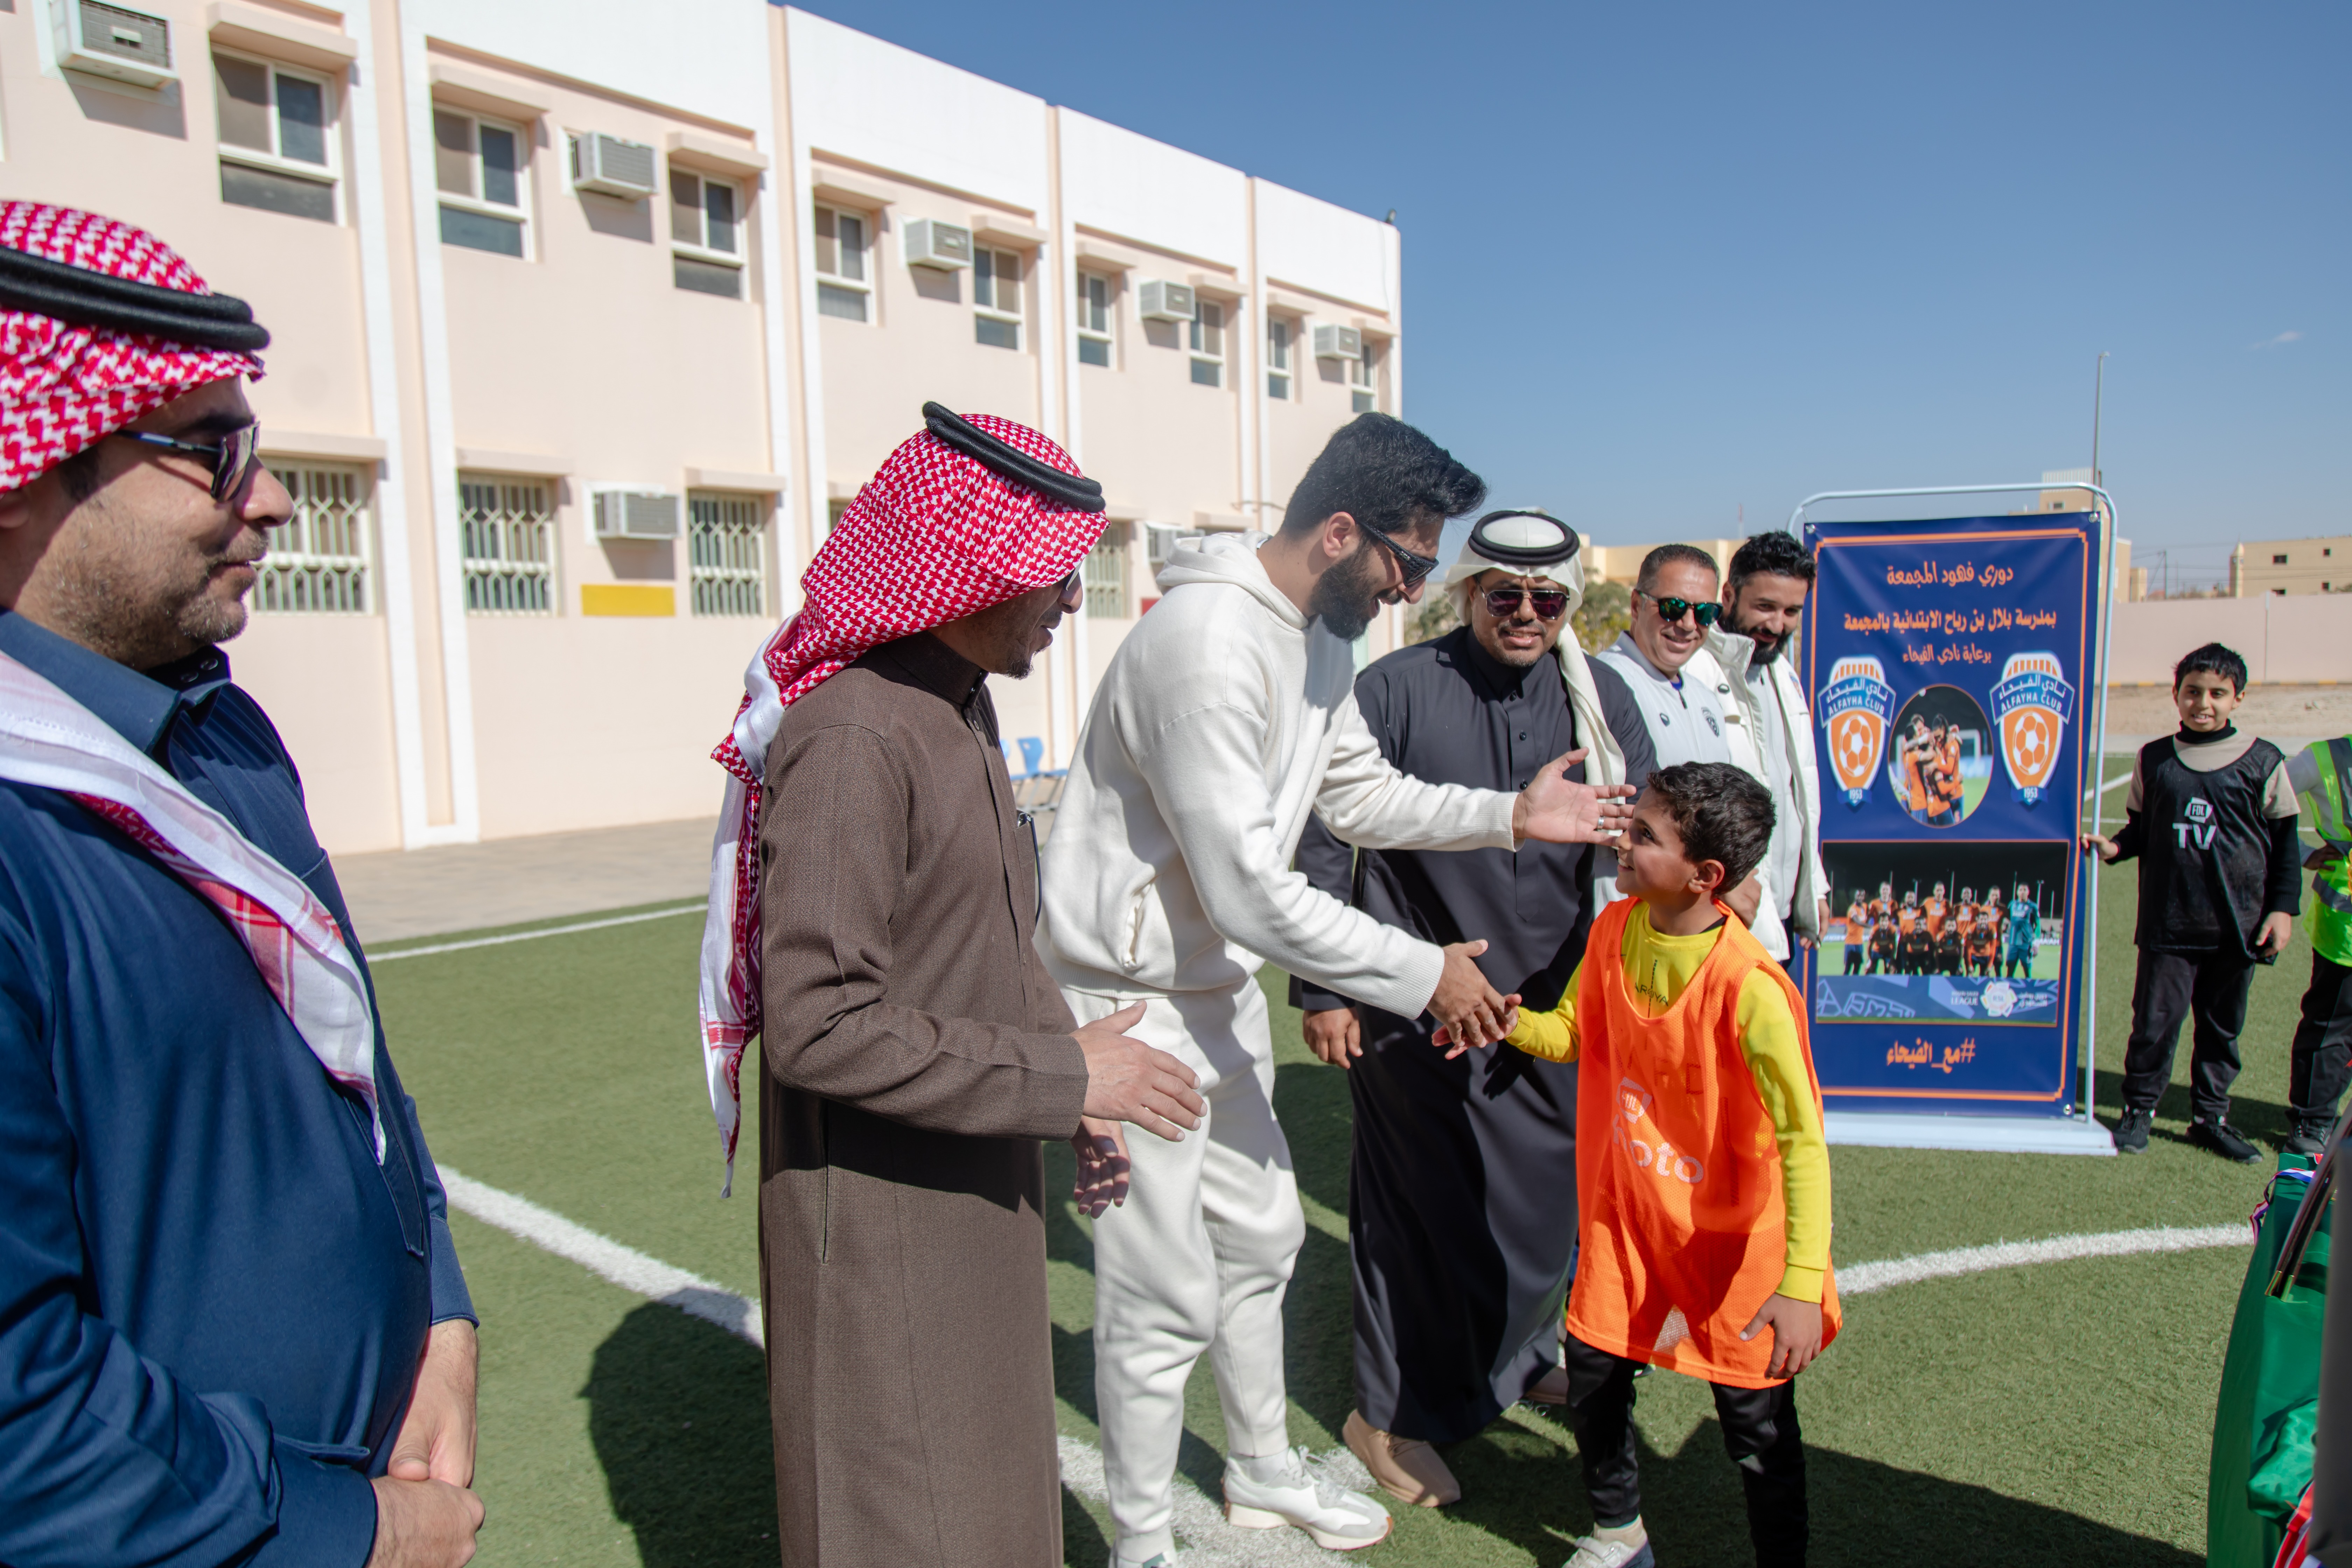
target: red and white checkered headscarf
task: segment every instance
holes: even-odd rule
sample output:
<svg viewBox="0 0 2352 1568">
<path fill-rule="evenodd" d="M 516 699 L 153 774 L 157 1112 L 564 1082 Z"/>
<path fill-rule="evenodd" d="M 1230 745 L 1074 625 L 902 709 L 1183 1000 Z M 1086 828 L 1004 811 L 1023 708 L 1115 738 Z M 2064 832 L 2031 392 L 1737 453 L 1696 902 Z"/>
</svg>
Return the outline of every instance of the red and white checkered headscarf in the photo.
<svg viewBox="0 0 2352 1568">
<path fill-rule="evenodd" d="M 32 310 L 0 309 L 0 493 L 14 490 L 109 434 L 204 384 L 230 376 L 261 377 L 263 363 L 254 353 L 178 343 L 160 336 L 76 324 Z M 98 215 L 37 202 L 0 202 L 0 247 L 97 273 L 196 296 L 213 292 L 180 255 L 145 230 Z"/>
<path fill-rule="evenodd" d="M 700 1008 L 707 1081 L 730 1179 L 740 1116 L 740 1061 L 746 1045 L 761 1030 L 761 903 L 758 868 L 759 816 L 766 755 L 786 708 L 875 647 L 960 619 L 1068 576 L 1093 546 L 1106 525 L 1102 513 L 1067 506 L 995 471 L 925 430 L 900 445 L 858 493 L 802 578 L 804 607 L 768 640 L 745 674 L 746 693 L 731 732 L 711 753 L 731 774 L 714 848 L 712 885 L 702 950 Z M 1033 429 L 996 416 L 965 416 L 974 427 L 1065 473 L 1078 475 L 1077 466 L 1059 446 Z"/>
</svg>

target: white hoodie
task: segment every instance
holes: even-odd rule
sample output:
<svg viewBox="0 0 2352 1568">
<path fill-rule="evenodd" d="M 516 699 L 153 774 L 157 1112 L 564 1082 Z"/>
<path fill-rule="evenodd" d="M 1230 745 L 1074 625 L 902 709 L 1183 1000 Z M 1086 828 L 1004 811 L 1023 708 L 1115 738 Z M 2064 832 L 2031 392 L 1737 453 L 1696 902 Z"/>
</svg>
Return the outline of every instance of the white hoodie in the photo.
<svg viewBox="0 0 2352 1568">
<path fill-rule="evenodd" d="M 1364 723 L 1352 692 L 1355 672 L 1349 646 L 1306 617 L 1268 579 L 1255 553 L 1265 536 L 1226 534 L 1177 551 L 1159 579 L 1164 595 L 1122 643 L 1095 699 L 1043 858 L 1044 916 L 1037 942 L 1055 980 L 1070 989 L 1117 997 L 1228 989 L 1250 983 L 1268 960 L 1316 984 L 1408 1018 L 1423 1012 L 1443 972 L 1442 950 L 1317 891 L 1292 864 L 1310 808 L 1344 841 L 1372 848 L 1513 848 L 1513 795 L 1415 781 L 1388 764 Z"/>
</svg>

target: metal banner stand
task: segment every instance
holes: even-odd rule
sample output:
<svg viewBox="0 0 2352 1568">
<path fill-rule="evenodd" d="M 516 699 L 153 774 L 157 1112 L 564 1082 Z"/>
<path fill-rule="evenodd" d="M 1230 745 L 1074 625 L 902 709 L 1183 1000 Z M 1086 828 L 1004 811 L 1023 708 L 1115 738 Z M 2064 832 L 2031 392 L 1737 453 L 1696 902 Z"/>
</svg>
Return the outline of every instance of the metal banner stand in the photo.
<svg viewBox="0 0 2352 1568">
<path fill-rule="evenodd" d="M 2111 1131 L 2095 1119 L 2097 938 L 2100 859 L 2091 856 L 2087 877 L 2082 1016 L 2078 1035 L 2078 1107 L 2064 1119 L 1828 1111 L 1824 1120 L 1829 1142 L 1868 1146 L 2115 1155 Z M 1787 530 L 1801 540 L 1808 509 L 1821 502 L 1942 496 L 2077 490 L 2092 495 L 2101 520 L 2096 580 L 2102 626 L 2095 672 L 2097 744 L 2084 770 L 2089 781 L 2088 799 L 2097 810 L 2105 763 L 2108 711 L 2108 660 L 2112 637 L 2115 510 L 2111 496 L 2095 482 L 2043 480 L 2034 482 L 1825 491 L 1809 495 L 1792 510 Z"/>
</svg>

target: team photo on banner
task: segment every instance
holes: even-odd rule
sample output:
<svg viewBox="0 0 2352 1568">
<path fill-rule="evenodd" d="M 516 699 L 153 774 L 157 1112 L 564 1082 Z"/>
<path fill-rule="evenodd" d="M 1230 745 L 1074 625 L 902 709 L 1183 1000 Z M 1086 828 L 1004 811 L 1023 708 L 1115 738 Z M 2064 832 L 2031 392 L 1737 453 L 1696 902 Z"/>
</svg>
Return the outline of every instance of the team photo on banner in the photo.
<svg viewBox="0 0 2352 1568">
<path fill-rule="evenodd" d="M 2094 512 L 1884 523 L 1818 523 L 1807 529 L 1819 568 L 1804 642 L 1824 793 L 1822 842 L 1832 919 L 1801 971 L 1822 1089 L 1832 1110 L 2064 1116 L 2074 1110 L 2084 962 L 2085 871 L 2074 850 L 2091 744 L 2083 734 L 2100 639 L 2101 520 Z"/>
</svg>

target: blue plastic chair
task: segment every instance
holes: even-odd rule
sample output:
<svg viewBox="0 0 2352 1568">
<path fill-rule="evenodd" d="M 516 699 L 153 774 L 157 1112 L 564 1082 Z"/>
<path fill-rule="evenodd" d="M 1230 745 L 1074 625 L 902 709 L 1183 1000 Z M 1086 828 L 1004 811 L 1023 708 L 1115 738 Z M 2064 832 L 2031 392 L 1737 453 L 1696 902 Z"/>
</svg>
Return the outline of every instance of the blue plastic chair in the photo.
<svg viewBox="0 0 2352 1568">
<path fill-rule="evenodd" d="M 1044 757 L 1044 743 L 1039 737 L 1021 737 L 1018 742 L 1019 750 L 1024 765 L 1024 777 L 1035 777 L 1041 773 Z"/>
</svg>

